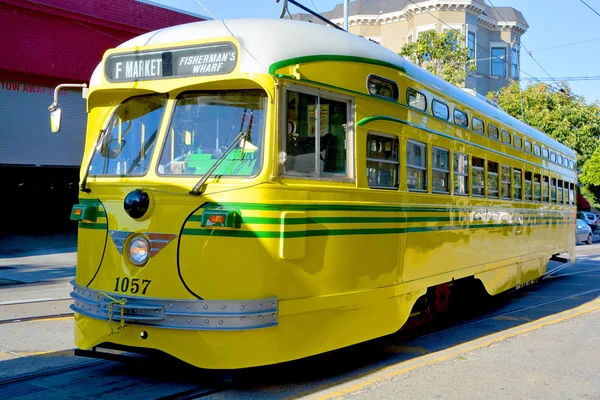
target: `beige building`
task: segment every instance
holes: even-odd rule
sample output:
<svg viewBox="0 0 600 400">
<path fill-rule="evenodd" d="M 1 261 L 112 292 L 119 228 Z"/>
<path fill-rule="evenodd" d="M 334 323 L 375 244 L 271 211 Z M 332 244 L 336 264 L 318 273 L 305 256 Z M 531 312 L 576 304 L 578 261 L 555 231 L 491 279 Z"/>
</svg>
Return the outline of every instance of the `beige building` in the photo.
<svg viewBox="0 0 600 400">
<path fill-rule="evenodd" d="M 499 85 L 505 86 L 513 80 L 519 80 L 520 52 L 520 37 L 528 30 L 528 25 L 521 12 L 511 7 L 493 7 L 482 0 L 357 0 L 349 2 L 348 15 L 348 28 L 350 32 L 375 41 L 395 52 L 399 53 L 403 45 L 417 39 L 420 33 L 433 29 L 439 32 L 455 29 L 461 33 L 461 39 L 468 48 L 477 68 L 467 76 L 465 87 L 470 88 L 483 95 L 498 90 Z M 321 13 L 323 16 L 340 26 L 344 26 L 343 4 L 338 4 L 333 10 Z M 322 21 L 307 14 L 294 14 L 293 18 L 319 23 Z"/>
</svg>

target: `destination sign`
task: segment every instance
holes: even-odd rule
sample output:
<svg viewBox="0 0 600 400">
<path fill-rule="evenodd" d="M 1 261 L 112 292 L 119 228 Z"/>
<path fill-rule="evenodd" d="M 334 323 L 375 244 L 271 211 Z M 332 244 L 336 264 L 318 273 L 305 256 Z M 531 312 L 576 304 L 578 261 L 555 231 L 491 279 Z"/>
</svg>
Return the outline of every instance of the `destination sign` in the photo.
<svg viewBox="0 0 600 400">
<path fill-rule="evenodd" d="M 189 48 L 185 48 L 146 52 L 120 54 L 108 56 L 105 66 L 105 74 L 108 82 L 126 82 L 170 78 L 214 75 L 231 73 L 235 68 L 238 56 L 236 47 L 231 43 L 221 43 Z"/>
</svg>

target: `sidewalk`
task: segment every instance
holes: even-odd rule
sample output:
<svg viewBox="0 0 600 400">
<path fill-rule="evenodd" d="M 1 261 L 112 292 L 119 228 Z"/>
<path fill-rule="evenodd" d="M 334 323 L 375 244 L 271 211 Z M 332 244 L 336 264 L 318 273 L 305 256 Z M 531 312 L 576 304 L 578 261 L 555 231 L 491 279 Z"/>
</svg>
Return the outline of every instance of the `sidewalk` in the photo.
<svg viewBox="0 0 600 400">
<path fill-rule="evenodd" d="M 63 232 L 36 234 L 12 234 L 0 233 L 0 259 L 10 257 L 27 255 L 59 253 L 76 251 L 77 241 L 77 231 L 61 231 Z"/>
</svg>

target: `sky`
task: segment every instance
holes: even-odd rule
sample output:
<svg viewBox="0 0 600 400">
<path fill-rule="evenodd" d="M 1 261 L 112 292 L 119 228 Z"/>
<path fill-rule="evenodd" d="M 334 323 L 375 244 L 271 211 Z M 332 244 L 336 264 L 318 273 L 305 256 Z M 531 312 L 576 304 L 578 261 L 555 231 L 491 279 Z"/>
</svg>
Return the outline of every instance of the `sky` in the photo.
<svg viewBox="0 0 600 400">
<path fill-rule="evenodd" d="M 560 83 L 560 78 L 585 77 L 596 77 L 596 80 L 568 81 L 572 93 L 583 96 L 587 103 L 600 102 L 600 15 L 596 14 L 580 0 L 486 0 L 487 4 L 493 3 L 495 7 L 510 6 L 522 12 L 530 27 L 521 38 L 521 80 L 523 85 L 530 81 L 535 81 L 531 76 L 542 80 L 550 84 L 554 84 L 551 78 Z M 201 15 L 213 15 L 215 19 L 260 17 L 265 18 L 279 18 L 281 11 L 283 0 L 278 3 L 274 0 L 151 0 L 169 7 Z M 299 0 L 302 4 L 321 13 L 332 10 L 336 4 L 342 4 L 344 0 Z M 600 0 L 583 0 L 591 7 L 600 14 Z M 290 12 L 294 13 L 302 11 L 290 4 Z"/>
</svg>

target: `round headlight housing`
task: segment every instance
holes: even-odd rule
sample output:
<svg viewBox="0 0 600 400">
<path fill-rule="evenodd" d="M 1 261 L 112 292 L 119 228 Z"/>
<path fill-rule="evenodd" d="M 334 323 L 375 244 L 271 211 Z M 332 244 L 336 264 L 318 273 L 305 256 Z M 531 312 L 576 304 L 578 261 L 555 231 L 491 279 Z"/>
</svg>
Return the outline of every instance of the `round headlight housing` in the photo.
<svg viewBox="0 0 600 400">
<path fill-rule="evenodd" d="M 132 239 L 129 243 L 128 248 L 128 255 L 130 260 L 134 265 L 138 266 L 142 266 L 148 261 L 150 254 L 150 243 L 145 237 L 141 236 L 137 236 Z"/>
</svg>

